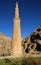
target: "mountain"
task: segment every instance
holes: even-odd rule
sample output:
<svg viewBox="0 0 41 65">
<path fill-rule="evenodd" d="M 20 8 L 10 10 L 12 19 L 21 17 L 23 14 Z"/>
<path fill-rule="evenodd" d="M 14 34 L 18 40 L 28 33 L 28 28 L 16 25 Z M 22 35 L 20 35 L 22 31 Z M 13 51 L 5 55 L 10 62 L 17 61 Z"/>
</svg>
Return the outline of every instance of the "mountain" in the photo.
<svg viewBox="0 0 41 65">
<path fill-rule="evenodd" d="M 41 26 L 40 26 L 33 31 L 35 32 L 33 32 L 27 37 L 22 40 L 22 44 L 24 52 L 29 53 L 36 54 L 41 53 Z"/>
<path fill-rule="evenodd" d="M 41 26 L 40 26 L 33 31 L 35 32 L 33 32 L 27 37 L 23 39 L 22 37 L 22 46 L 23 52 L 28 53 L 34 54 L 38 54 L 41 53 Z M 0 33 L 0 56 L 9 55 L 11 54 L 11 45 L 12 47 L 11 43 L 11 39 L 3 34 L 4 33 Z"/>
<path fill-rule="evenodd" d="M 0 33 L 0 55 L 5 55 L 3 54 L 7 55 L 10 54 L 11 46 L 11 39 L 5 36 L 4 34 Z"/>
</svg>

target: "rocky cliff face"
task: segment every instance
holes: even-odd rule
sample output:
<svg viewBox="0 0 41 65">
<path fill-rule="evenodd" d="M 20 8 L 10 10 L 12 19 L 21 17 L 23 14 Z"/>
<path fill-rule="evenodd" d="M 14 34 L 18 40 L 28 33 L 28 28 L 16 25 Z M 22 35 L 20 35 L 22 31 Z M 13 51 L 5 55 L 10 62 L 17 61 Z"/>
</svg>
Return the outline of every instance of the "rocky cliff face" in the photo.
<svg viewBox="0 0 41 65">
<path fill-rule="evenodd" d="M 0 55 L 3 55 L 6 54 L 4 55 L 8 54 L 6 55 L 10 54 L 11 46 L 11 39 L 7 37 L 1 33 L 0 34 Z"/>
<path fill-rule="evenodd" d="M 40 26 L 34 30 L 35 31 L 31 33 L 30 36 L 29 36 L 24 39 L 23 39 L 22 43 L 23 49 L 26 53 L 34 53 L 32 54 L 36 53 L 34 54 L 39 53 L 41 53 L 41 26 Z"/>
</svg>

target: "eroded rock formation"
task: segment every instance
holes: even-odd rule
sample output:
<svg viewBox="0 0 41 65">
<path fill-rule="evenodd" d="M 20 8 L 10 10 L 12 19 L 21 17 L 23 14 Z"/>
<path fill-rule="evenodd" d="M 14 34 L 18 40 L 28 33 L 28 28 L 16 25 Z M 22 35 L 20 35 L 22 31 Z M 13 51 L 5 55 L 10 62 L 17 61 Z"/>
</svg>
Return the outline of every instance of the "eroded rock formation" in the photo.
<svg viewBox="0 0 41 65">
<path fill-rule="evenodd" d="M 39 27 L 35 29 L 33 33 L 29 34 L 31 35 L 27 37 L 28 38 L 23 39 L 22 44 L 23 48 L 26 53 L 41 53 L 41 26 L 39 26 Z"/>
<path fill-rule="evenodd" d="M 10 55 L 11 51 L 11 39 L 5 36 L 4 34 L 0 33 L 0 56 L 3 55 L 3 56 L 6 55 Z"/>
</svg>

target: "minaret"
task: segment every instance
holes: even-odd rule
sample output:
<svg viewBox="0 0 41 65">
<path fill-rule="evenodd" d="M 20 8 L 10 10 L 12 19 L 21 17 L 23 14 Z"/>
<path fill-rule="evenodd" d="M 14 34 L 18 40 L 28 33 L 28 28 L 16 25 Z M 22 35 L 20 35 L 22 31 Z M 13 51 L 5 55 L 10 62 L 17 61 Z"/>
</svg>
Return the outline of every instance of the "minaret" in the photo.
<svg viewBox="0 0 41 65">
<path fill-rule="evenodd" d="M 12 40 L 12 55 L 15 57 L 21 57 L 22 56 L 22 52 L 21 39 L 21 33 L 20 26 L 20 22 L 19 13 L 18 2 L 16 2 L 15 12 L 15 16 L 13 22 L 13 27 Z"/>
</svg>

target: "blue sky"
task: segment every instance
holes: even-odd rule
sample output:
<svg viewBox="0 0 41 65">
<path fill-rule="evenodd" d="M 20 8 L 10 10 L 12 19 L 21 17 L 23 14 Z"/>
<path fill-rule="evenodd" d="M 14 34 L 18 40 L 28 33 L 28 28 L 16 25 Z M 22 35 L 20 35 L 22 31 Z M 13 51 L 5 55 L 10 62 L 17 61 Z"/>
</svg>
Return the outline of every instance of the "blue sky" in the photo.
<svg viewBox="0 0 41 65">
<path fill-rule="evenodd" d="M 30 33 L 34 31 L 34 29 L 40 25 L 41 25 L 41 0 L 0 0 L 0 32 L 1 32 L 7 36 L 11 38 L 12 38 L 12 27 L 14 15 L 15 7 L 16 2 L 18 2 L 19 6 L 20 17 L 21 25 L 21 34 L 22 38 L 24 38 L 28 36 L 29 34 L 30 36 Z"/>
</svg>

